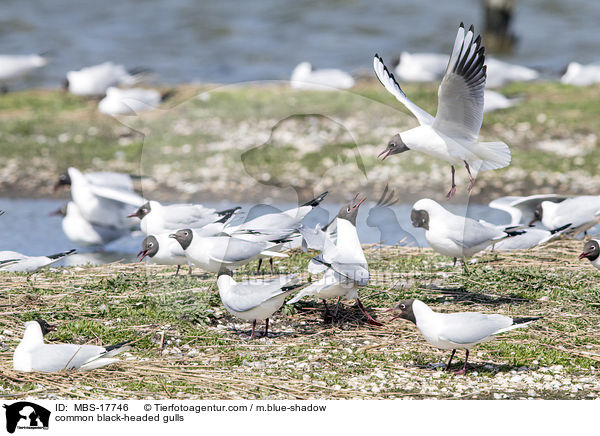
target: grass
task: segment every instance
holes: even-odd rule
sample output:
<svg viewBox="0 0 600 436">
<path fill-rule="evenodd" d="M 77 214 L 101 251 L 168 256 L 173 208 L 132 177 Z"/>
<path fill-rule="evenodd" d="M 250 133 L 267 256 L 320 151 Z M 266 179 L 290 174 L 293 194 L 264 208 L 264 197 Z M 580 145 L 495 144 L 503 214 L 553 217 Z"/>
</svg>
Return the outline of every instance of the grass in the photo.
<svg viewBox="0 0 600 436">
<path fill-rule="evenodd" d="M 511 399 L 531 396 L 526 387 L 510 380 L 523 374 L 542 378 L 549 369 L 562 364 L 560 380 L 591 377 L 593 381 L 575 393 L 546 386 L 535 395 L 544 398 L 586 398 L 600 394 L 598 371 L 600 352 L 597 275 L 586 262 L 577 262 L 580 241 L 557 241 L 544 248 L 522 252 L 480 255 L 465 275 L 461 267 L 452 268 L 450 260 L 426 250 L 402 248 L 366 248 L 372 280 L 361 292 L 361 299 L 381 321 L 390 320 L 385 310 L 404 298 L 419 298 L 440 311 L 478 311 L 516 316 L 544 316 L 542 320 L 473 349 L 469 373 L 463 378 L 431 369 L 431 363 L 443 363 L 449 355 L 426 344 L 412 324 L 400 320 L 380 327 L 371 327 L 353 304 L 344 304 L 335 324 L 323 322 L 321 302 L 306 299 L 275 314 L 269 339 L 247 340 L 250 324 L 231 317 L 221 305 L 213 276 L 208 274 L 173 276 L 174 267 L 115 264 L 43 271 L 33 275 L 1 273 L 0 282 L 0 397 L 9 398 L 32 396 L 46 398 L 240 398 L 248 399 L 365 398 L 492 398 L 499 392 Z M 47 337 L 48 342 L 111 344 L 133 339 L 135 348 L 117 364 L 91 372 L 19 373 L 11 371 L 12 352 L 22 334 L 22 323 L 40 317 L 61 326 Z M 275 266 L 282 272 L 299 272 L 306 279 L 305 266 L 311 253 L 294 252 Z M 235 277 L 255 276 L 254 265 L 247 265 Z M 464 355 L 460 350 L 455 364 L 460 365 Z M 461 391 L 456 385 L 462 383 L 468 386 Z"/>
<path fill-rule="evenodd" d="M 448 176 L 445 163 L 426 158 L 418 153 L 406 153 L 383 163 L 375 158 L 389 138 L 399 130 L 415 126 L 417 122 L 379 83 L 361 81 L 352 91 L 334 92 L 300 91 L 289 89 L 285 83 L 271 82 L 242 86 L 203 87 L 188 85 L 178 87 L 174 98 L 159 110 L 117 120 L 97 112 L 96 103 L 55 90 L 30 90 L 0 95 L 0 153 L 9 175 L 0 186 L 6 195 L 22 185 L 33 194 L 49 195 L 51 188 L 47 182 L 70 165 L 87 170 L 110 169 L 146 174 L 154 177 L 162 189 L 177 189 L 182 194 L 213 197 L 220 192 L 224 181 L 236 180 L 241 199 L 254 192 L 244 188 L 257 182 L 277 188 L 291 186 L 302 192 L 320 182 L 325 189 L 341 185 L 380 188 L 392 178 L 398 186 L 406 186 L 416 179 L 423 188 L 419 193 L 406 188 L 407 201 L 447 190 Z M 515 107 L 486 114 L 480 135 L 483 140 L 503 140 L 511 146 L 513 160 L 509 168 L 480 174 L 474 195 L 478 201 L 508 192 L 527 193 L 533 189 L 579 192 L 588 192 L 591 188 L 581 180 L 600 184 L 596 174 L 600 159 L 595 150 L 598 118 L 600 114 L 600 86 L 579 88 L 553 82 L 513 83 L 500 91 L 522 99 Z M 406 84 L 405 91 L 418 105 L 435 114 L 437 104 L 437 85 Z M 182 184 L 196 184 L 194 193 L 181 189 Z M 572 147 L 581 147 L 581 152 L 571 153 Z M 459 183 L 465 175 L 458 171 Z"/>
</svg>

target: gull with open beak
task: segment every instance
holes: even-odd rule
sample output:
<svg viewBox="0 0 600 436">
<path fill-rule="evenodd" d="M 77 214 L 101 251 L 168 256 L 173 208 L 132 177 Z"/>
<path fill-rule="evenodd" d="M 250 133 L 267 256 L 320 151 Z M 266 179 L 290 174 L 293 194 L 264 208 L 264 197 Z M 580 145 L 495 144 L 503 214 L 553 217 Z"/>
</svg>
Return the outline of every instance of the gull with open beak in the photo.
<svg viewBox="0 0 600 436">
<path fill-rule="evenodd" d="M 300 229 L 308 248 L 321 250 L 321 254 L 310 260 L 308 271 L 312 274 L 325 273 L 321 279 L 300 291 L 288 304 L 293 304 L 305 296 L 314 295 L 323 299 L 326 310 L 325 314 L 328 315 L 326 300 L 331 298 L 356 299 L 357 305 L 365 315 L 370 324 L 381 326 L 382 324 L 374 319 L 365 309 L 358 296 L 358 288 L 367 285 L 369 278 L 368 265 L 357 233 L 356 222 L 359 207 L 367 198 L 358 199 L 360 194 L 356 194 L 353 200 L 342 207 L 337 216 L 337 239 L 335 244 L 328 235 L 319 229 Z"/>
<path fill-rule="evenodd" d="M 484 101 L 484 91 L 486 80 L 486 72 L 484 48 L 481 44 L 481 36 L 476 37 L 472 25 L 467 32 L 461 22 L 446 71 L 438 91 L 438 111 L 434 117 L 409 100 L 400 87 L 394 76 L 385 65 L 382 58 L 376 54 L 374 58 L 374 70 L 382 85 L 416 116 L 421 126 L 394 135 L 383 152 L 378 156 L 384 159 L 391 155 L 411 150 L 418 150 L 431 156 L 445 160 L 451 164 L 452 184 L 446 198 L 451 199 L 456 190 L 455 180 L 455 165 L 464 164 L 471 180 L 468 189 L 470 193 L 475 181 L 470 169 L 477 171 L 491 170 L 505 167 L 510 163 L 511 155 L 508 145 L 502 142 L 479 142 L 478 138 L 483 119 Z"/>
</svg>

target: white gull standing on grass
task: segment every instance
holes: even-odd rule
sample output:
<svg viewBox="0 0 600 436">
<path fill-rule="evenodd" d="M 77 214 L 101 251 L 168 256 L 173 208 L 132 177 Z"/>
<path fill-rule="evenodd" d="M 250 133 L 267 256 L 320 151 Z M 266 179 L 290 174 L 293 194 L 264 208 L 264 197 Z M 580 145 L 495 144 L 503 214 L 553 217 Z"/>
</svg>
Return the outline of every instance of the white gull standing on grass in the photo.
<svg viewBox="0 0 600 436">
<path fill-rule="evenodd" d="M 515 230 L 509 227 L 503 229 L 487 223 L 483 223 L 470 218 L 453 214 L 432 199 L 421 199 L 413 205 L 410 218 L 414 227 L 419 227 L 425 229 L 425 238 L 432 249 L 441 254 L 457 259 L 463 259 L 468 258 L 494 244 L 506 238 L 520 234 L 522 230 Z"/>
<path fill-rule="evenodd" d="M 585 232 L 599 223 L 600 217 L 600 196 L 593 196 L 588 195 L 569 198 L 559 202 L 544 201 L 537 205 L 532 220 L 528 223 L 533 225 L 536 221 L 540 221 L 547 229 L 552 230 L 569 224 L 568 232 L 577 235 L 578 233 Z"/>
<path fill-rule="evenodd" d="M 143 80 L 147 76 L 148 70 L 137 68 L 128 71 L 123 65 L 111 63 L 110 61 L 76 70 L 67 72 L 63 87 L 73 94 L 83 96 L 102 96 L 106 94 L 108 88 L 116 85 L 125 86 L 132 86 Z"/>
<path fill-rule="evenodd" d="M 55 331 L 56 327 L 40 319 L 32 321 L 25 322 L 25 330 L 23 338 L 15 350 L 13 356 L 13 369 L 17 371 L 30 372 L 34 371 L 49 372 L 54 372 L 66 370 L 90 370 L 102 367 L 119 361 L 114 356 L 131 348 L 128 344 L 130 341 L 110 346 L 83 345 L 71 344 L 44 344 L 44 335 L 51 331 Z"/>
<path fill-rule="evenodd" d="M 218 274 L 217 284 L 221 300 L 226 309 L 233 315 L 244 320 L 252 321 L 252 330 L 250 338 L 254 339 L 257 321 L 266 320 L 264 336 L 268 336 L 269 319 L 283 304 L 286 297 L 300 286 L 296 275 L 282 275 L 268 280 L 260 279 L 238 282 L 234 280 L 230 271 L 223 271 Z"/>
<path fill-rule="evenodd" d="M 109 87 L 106 91 L 106 95 L 98 104 L 98 110 L 102 113 L 113 116 L 124 115 L 136 115 L 141 112 L 157 108 L 161 102 L 165 101 L 172 93 L 167 93 L 163 94 L 153 89 L 134 88 L 122 89 L 114 87 Z"/>
<path fill-rule="evenodd" d="M 600 63 L 594 63 L 585 65 L 575 62 L 571 62 L 568 66 L 565 74 L 561 77 L 560 81 L 562 84 L 566 84 L 578 86 L 588 86 L 596 83 L 600 83 Z"/>
<path fill-rule="evenodd" d="M 6 91 L 6 85 L 21 78 L 33 70 L 44 66 L 48 63 L 48 59 L 42 55 L 34 54 L 29 55 L 0 55 L 0 87 L 2 87 L 3 91 Z"/>
<path fill-rule="evenodd" d="M 308 62 L 302 62 L 295 67 L 291 76 L 291 87 L 298 89 L 324 90 L 347 89 L 353 87 L 355 82 L 350 74 L 338 69 L 327 69 L 313 70 L 312 65 Z"/>
<path fill-rule="evenodd" d="M 438 110 L 435 118 L 407 98 L 379 55 L 374 56 L 374 69 L 378 78 L 385 88 L 409 109 L 418 119 L 420 126 L 395 135 L 389 142 L 387 148 L 379 155 L 384 159 L 390 155 L 410 150 L 419 150 L 431 156 L 443 159 L 450 163 L 452 180 L 451 188 L 447 195 L 449 199 L 455 194 L 456 186 L 454 181 L 455 165 L 464 163 L 470 178 L 469 193 L 473 187 L 475 180 L 471 172 L 471 166 L 476 171 L 490 170 L 502 168 L 510 164 L 511 154 L 507 144 L 500 142 L 479 142 L 478 137 L 483 119 L 484 93 L 486 74 L 484 48 L 481 44 L 481 36 L 475 37 L 472 26 L 466 33 L 462 22 L 457 35 L 447 69 L 438 91 Z"/>
<path fill-rule="evenodd" d="M 511 330 L 528 326 L 532 322 L 542 317 L 535 317 L 513 318 L 497 314 L 489 315 L 475 312 L 439 313 L 434 311 L 424 303 L 417 299 L 411 299 L 399 302 L 392 310 L 394 314 L 393 319 L 401 318 L 413 322 L 426 341 L 435 347 L 445 350 L 453 350 L 446 367 L 447 372 L 450 368 L 451 362 L 457 349 L 466 349 L 466 355 L 463 367 L 456 374 L 465 374 L 470 349 L 475 345 L 493 340 L 497 335 Z"/>
<path fill-rule="evenodd" d="M 270 242 L 254 242 L 227 236 L 217 236 L 203 237 L 195 230 L 189 228 L 180 230 L 168 236 L 174 239 L 181 245 L 189 264 L 199 267 L 205 271 L 218 273 L 223 269 L 231 270 L 237 267 L 244 265 L 261 256 L 282 257 L 288 257 L 287 255 L 271 251 L 269 250 L 278 244 Z"/>
</svg>

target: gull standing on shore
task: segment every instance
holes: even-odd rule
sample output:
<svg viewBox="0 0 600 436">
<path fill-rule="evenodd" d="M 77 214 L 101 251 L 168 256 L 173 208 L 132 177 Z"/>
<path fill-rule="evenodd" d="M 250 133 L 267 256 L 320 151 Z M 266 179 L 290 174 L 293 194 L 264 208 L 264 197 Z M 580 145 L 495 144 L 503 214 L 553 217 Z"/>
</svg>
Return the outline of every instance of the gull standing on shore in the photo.
<svg viewBox="0 0 600 436">
<path fill-rule="evenodd" d="M 425 340 L 435 347 L 445 350 L 453 350 L 446 367 L 447 372 L 450 368 L 451 362 L 457 349 L 466 349 L 466 355 L 463 367 L 455 374 L 465 374 L 470 349 L 477 344 L 491 341 L 497 335 L 511 330 L 528 326 L 532 322 L 542 317 L 512 318 L 497 314 L 491 315 L 473 312 L 447 313 L 434 312 L 429 306 L 417 299 L 412 299 L 399 302 L 396 307 L 391 309 L 394 313 L 392 320 L 402 318 L 413 322 Z"/>
<path fill-rule="evenodd" d="M 286 297 L 300 286 L 296 275 L 282 275 L 269 280 L 260 279 L 238 282 L 234 280 L 230 271 L 221 271 L 218 276 L 217 283 L 221 300 L 226 309 L 234 316 L 252 322 L 252 330 L 250 339 L 254 339 L 257 321 L 265 320 L 265 329 L 264 336 L 268 338 L 269 317 L 282 306 Z"/>
<path fill-rule="evenodd" d="M 443 159 L 451 164 L 452 184 L 446 198 L 451 199 L 456 192 L 455 177 L 455 165 L 464 163 L 470 178 L 468 192 L 472 190 L 475 180 L 471 172 L 471 167 L 476 171 L 492 170 L 505 167 L 510 164 L 511 156 L 508 146 L 502 142 L 479 142 L 478 137 L 483 119 L 484 93 L 486 78 L 485 56 L 480 36 L 474 37 L 473 26 L 466 32 L 461 22 L 444 77 L 438 91 L 438 110 L 435 118 L 409 100 L 385 65 L 382 58 L 376 54 L 374 60 L 374 69 L 378 78 L 385 88 L 409 109 L 418 119 L 420 126 L 395 135 L 389 142 L 387 147 L 379 156 L 384 159 L 391 155 L 410 150 L 419 150 L 431 156 Z"/>
</svg>

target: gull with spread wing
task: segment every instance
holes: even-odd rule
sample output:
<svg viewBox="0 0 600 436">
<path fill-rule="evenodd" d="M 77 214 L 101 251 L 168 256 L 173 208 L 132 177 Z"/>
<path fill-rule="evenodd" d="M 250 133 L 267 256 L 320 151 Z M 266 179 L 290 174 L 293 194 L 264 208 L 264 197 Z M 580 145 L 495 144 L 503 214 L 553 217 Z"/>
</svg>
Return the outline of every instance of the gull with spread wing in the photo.
<svg viewBox="0 0 600 436">
<path fill-rule="evenodd" d="M 374 60 L 374 69 L 378 78 L 385 88 L 410 110 L 416 116 L 420 126 L 395 135 L 389 142 L 387 147 L 380 155 L 384 159 L 391 155 L 410 150 L 419 150 L 431 156 L 443 159 L 451 164 L 452 184 L 446 198 L 451 199 L 456 190 L 455 179 L 455 165 L 464 163 L 470 178 L 469 193 L 475 182 L 471 170 L 480 171 L 504 168 L 510 163 L 511 155 L 507 144 L 500 142 L 479 142 L 478 137 L 483 119 L 484 91 L 486 80 L 486 71 L 484 51 L 479 35 L 476 39 L 472 25 L 467 32 L 461 22 L 446 71 L 438 91 L 438 111 L 434 117 L 409 100 L 400 87 L 394 76 L 385 65 L 382 58 L 376 54 Z"/>
</svg>

